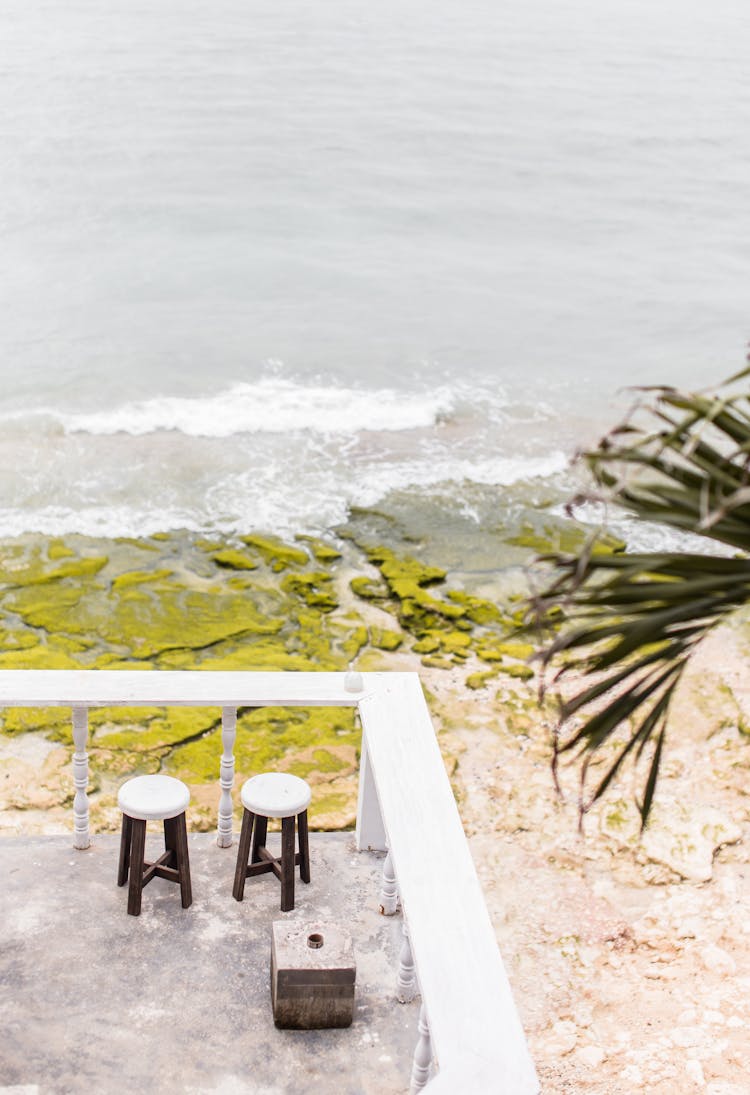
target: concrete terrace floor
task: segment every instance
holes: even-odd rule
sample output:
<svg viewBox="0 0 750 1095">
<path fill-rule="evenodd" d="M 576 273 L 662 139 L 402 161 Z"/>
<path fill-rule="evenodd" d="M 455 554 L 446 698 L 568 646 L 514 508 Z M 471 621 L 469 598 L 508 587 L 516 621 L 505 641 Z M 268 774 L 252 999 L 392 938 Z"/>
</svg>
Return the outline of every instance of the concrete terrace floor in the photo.
<svg viewBox="0 0 750 1095">
<path fill-rule="evenodd" d="M 145 888 L 140 918 L 126 915 L 127 889 L 116 886 L 119 835 L 95 835 L 90 850 L 74 851 L 71 837 L 20 837 L 0 839 L 0 1092 L 9 1089 L 20 1095 L 171 1093 L 234 1095 L 363 1095 L 407 1092 L 417 1033 L 419 999 L 405 1006 L 394 999 L 401 938 L 401 916 L 385 917 L 378 912 L 382 856 L 355 851 L 352 834 L 311 834 L 311 885 L 296 880 L 296 909 L 283 915 L 279 909 L 279 883 L 271 874 L 247 880 L 244 902 L 235 902 L 231 893 L 237 847 L 218 849 L 215 834 L 189 834 L 193 906 L 182 910 L 178 886 L 156 878 Z M 318 1031 L 281 1031 L 274 1026 L 270 995 L 270 937 L 272 920 L 284 918 L 340 924 L 352 933 L 357 967 L 354 1021 L 350 1028 Z M 161 850 L 159 826 L 149 826 L 148 859 Z"/>
</svg>

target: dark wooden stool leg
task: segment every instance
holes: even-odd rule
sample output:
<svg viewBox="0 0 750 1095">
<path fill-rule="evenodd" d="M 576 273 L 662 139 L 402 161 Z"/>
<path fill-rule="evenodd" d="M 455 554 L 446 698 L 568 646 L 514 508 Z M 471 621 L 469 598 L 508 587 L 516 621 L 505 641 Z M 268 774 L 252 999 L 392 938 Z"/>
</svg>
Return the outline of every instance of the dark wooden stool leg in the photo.
<svg viewBox="0 0 750 1095">
<path fill-rule="evenodd" d="M 250 851 L 253 823 L 255 815 L 246 809 L 244 809 L 237 859 L 233 891 L 233 895 L 237 901 L 242 901 L 244 896 L 244 890 Z"/>
<path fill-rule="evenodd" d="M 186 816 L 183 812 L 175 818 L 174 832 L 176 839 L 176 845 L 175 852 L 180 881 L 182 908 L 188 908 L 192 902 L 192 894 L 189 859 L 186 823 Z"/>
<path fill-rule="evenodd" d="M 131 915 L 140 916 L 143 881 L 145 850 L 146 820 L 131 819 L 131 843 L 129 872 L 130 878 L 127 913 Z"/>
<path fill-rule="evenodd" d="M 177 824 L 178 818 L 174 818 L 164 819 L 163 825 L 164 829 L 164 836 L 165 850 L 172 853 L 165 865 L 177 868 L 177 849 L 178 841 Z"/>
<path fill-rule="evenodd" d="M 294 907 L 295 842 L 295 816 L 281 818 L 282 831 L 281 836 L 281 855 L 280 859 L 281 871 L 281 911 L 291 911 Z"/>
<path fill-rule="evenodd" d="M 259 849 L 266 846 L 268 818 L 260 815 L 255 815 L 255 821 L 250 859 L 250 864 L 254 864 L 262 860 Z"/>
<path fill-rule="evenodd" d="M 131 818 L 127 815 L 123 813 L 122 820 L 120 850 L 118 872 L 118 886 L 124 886 L 128 879 L 131 838 Z"/>
<path fill-rule="evenodd" d="M 308 824 L 307 809 L 297 816 L 299 849 L 300 879 L 306 883 L 310 883 L 311 878 L 310 873 L 309 845 L 308 832 Z"/>
</svg>

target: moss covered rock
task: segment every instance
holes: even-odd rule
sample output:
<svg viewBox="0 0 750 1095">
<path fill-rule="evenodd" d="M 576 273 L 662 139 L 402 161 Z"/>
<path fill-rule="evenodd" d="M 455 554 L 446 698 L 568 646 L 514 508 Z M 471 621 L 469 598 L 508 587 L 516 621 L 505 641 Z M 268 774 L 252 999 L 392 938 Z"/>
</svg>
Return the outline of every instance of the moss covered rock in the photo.
<svg viewBox="0 0 750 1095">
<path fill-rule="evenodd" d="M 319 571 L 309 572 L 287 574 L 281 581 L 281 587 L 284 591 L 293 593 L 301 597 L 308 606 L 319 608 L 327 613 L 338 606 L 338 601 L 332 589 L 332 578 L 330 574 Z"/>
<path fill-rule="evenodd" d="M 274 573 L 283 570 L 290 566 L 306 566 L 309 561 L 309 556 L 304 550 L 285 543 L 276 537 L 254 534 L 240 537 L 241 541 L 256 551 L 270 566 Z"/>
<path fill-rule="evenodd" d="M 297 535 L 296 540 L 307 544 L 315 560 L 322 563 L 330 563 L 342 558 L 341 552 L 326 542 L 318 538 L 305 535 Z"/>
<path fill-rule="evenodd" d="M 238 570 L 256 570 L 260 564 L 246 553 L 234 548 L 226 548 L 222 550 L 214 552 L 211 557 L 216 564 L 227 569 Z"/>
<path fill-rule="evenodd" d="M 392 630 L 371 626 L 369 629 L 369 640 L 371 645 L 379 650 L 392 651 L 397 649 L 403 644 L 403 635 L 399 632 Z"/>
</svg>

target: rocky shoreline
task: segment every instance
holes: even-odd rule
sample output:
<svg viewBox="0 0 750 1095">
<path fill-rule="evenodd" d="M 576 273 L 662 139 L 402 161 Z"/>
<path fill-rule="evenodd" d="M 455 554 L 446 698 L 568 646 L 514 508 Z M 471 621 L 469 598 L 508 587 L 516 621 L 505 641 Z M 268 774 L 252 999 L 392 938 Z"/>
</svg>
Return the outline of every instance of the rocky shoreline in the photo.
<svg viewBox="0 0 750 1095">
<path fill-rule="evenodd" d="M 228 542 L 174 532 L 137 540 L 26 537 L 0 543 L 0 668 L 92 669 L 325 670 L 388 668 L 393 653 L 406 650 L 419 667 L 443 670 L 472 664 L 466 685 L 475 689 L 504 674 L 525 677 L 533 674 L 523 661 L 532 648 L 508 640 L 514 611 L 448 583 L 446 571 L 375 543 L 301 537 L 292 542 L 252 533 Z M 101 709 L 91 711 L 91 820 L 94 831 L 117 827 L 116 789 L 125 774 L 165 771 L 185 780 L 192 790 L 191 827 L 205 830 L 215 823 L 215 800 L 220 744 L 220 712 L 201 709 Z M 310 822 L 319 829 L 343 829 L 354 824 L 360 734 L 351 711 L 305 709 L 292 712 L 268 709 L 239 711 L 236 762 L 238 778 L 272 767 L 302 775 L 316 787 Z M 0 831 L 65 829 L 71 794 L 68 767 L 72 745 L 68 710 L 9 710 L 2 712 Z"/>
<path fill-rule="evenodd" d="M 420 673 L 544 1092 L 740 1094 L 747 1091 L 750 1060 L 745 1033 L 750 1011 L 750 869 L 746 844 L 750 814 L 750 689 L 744 685 L 750 641 L 743 619 L 709 638 L 679 694 L 654 819 L 640 840 L 631 786 L 623 780 L 589 816 L 583 837 L 577 831 L 575 771 L 564 772 L 565 800 L 555 795 L 550 772 L 551 710 L 539 710 L 528 647 L 508 637 L 517 619 L 519 590 L 500 576 L 492 596 L 441 568 L 362 535 L 288 542 L 253 534 L 227 543 L 179 533 L 138 540 L 27 537 L 0 543 L 1 668 L 258 669 L 410 669 Z M 193 793 L 192 828 L 215 826 L 220 748 L 219 712 L 156 709 L 91 713 L 91 815 L 93 832 L 117 828 L 116 787 L 126 774 L 163 770 L 187 780 Z M 304 775 L 314 786 L 312 824 L 337 830 L 354 824 L 359 730 L 351 712 L 241 711 L 236 751 L 238 779 L 270 766 Z M 69 711 L 5 711 L 0 736 L 0 834 L 70 831 L 72 794 Z"/>
</svg>

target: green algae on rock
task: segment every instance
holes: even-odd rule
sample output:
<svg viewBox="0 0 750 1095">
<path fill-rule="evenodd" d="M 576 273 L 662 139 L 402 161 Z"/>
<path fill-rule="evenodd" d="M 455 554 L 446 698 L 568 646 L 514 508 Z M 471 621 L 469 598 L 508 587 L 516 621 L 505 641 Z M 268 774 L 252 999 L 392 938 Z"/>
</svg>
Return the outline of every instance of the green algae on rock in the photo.
<svg viewBox="0 0 750 1095">
<path fill-rule="evenodd" d="M 339 603 L 331 588 L 332 576 L 325 572 L 315 571 L 317 572 L 294 573 L 286 575 L 281 581 L 281 587 L 284 592 L 291 592 L 301 597 L 309 607 L 315 607 L 327 612 L 337 607 Z"/>
<path fill-rule="evenodd" d="M 399 648 L 403 642 L 403 635 L 399 632 L 374 626 L 370 626 L 368 630 L 369 641 L 372 646 L 380 650 L 393 651 Z"/>
<path fill-rule="evenodd" d="M 131 586 L 136 586 L 148 582 L 158 581 L 164 579 L 169 578 L 173 572 L 167 568 L 148 571 L 144 570 L 136 570 L 130 571 L 117 575 L 112 581 L 112 589 L 122 589 Z"/>
<path fill-rule="evenodd" d="M 235 570 L 254 570 L 258 568 L 259 564 L 256 560 L 252 559 L 248 554 L 235 548 L 223 548 L 225 549 L 213 552 L 211 557 L 219 566 Z"/>
<path fill-rule="evenodd" d="M 365 600 L 375 601 L 387 599 L 389 594 L 388 587 L 383 583 L 364 576 L 358 576 L 350 579 L 350 588 L 355 595 Z"/>
<path fill-rule="evenodd" d="M 473 690 L 478 690 L 484 688 L 489 682 L 497 677 L 497 669 L 480 672 L 476 672 L 468 675 L 465 682 L 466 686 Z"/>
<path fill-rule="evenodd" d="M 359 734 L 355 726 L 354 712 L 348 708 L 265 708 L 238 711 L 235 763 L 238 781 L 265 770 L 293 771 L 314 783 L 331 771 L 331 756 L 339 756 L 343 761 L 332 769 L 338 773 L 345 768 L 354 769 L 359 746 Z M 171 750 L 164 764 L 164 770 L 188 781 L 210 782 L 216 780 L 221 749 L 221 730 L 218 724 L 215 729 Z"/>
<path fill-rule="evenodd" d="M 549 515 L 545 515 L 545 519 L 540 528 L 526 522 L 517 535 L 508 538 L 508 543 L 533 550 L 543 556 L 551 553 L 578 554 L 590 536 L 580 525 L 561 520 L 551 521 Z M 619 553 L 625 550 L 626 546 L 625 542 L 609 534 L 599 533 L 594 539 L 592 549 L 594 553 Z"/>
<path fill-rule="evenodd" d="M 499 671 L 513 677 L 521 679 L 530 679 L 535 675 L 532 667 L 527 665 L 515 663 L 505 665 L 505 664 L 499 666 Z"/>
<path fill-rule="evenodd" d="M 296 540 L 305 544 L 309 545 L 309 549 L 316 560 L 322 563 L 330 563 L 342 558 L 342 553 L 322 539 L 307 535 L 299 535 L 295 537 Z"/>
<path fill-rule="evenodd" d="M 410 556 L 398 557 L 391 548 L 359 542 L 358 546 L 380 573 L 380 580 L 357 575 L 350 582 L 350 588 L 356 596 L 391 611 L 404 631 L 411 635 L 413 651 L 423 656 L 422 663 L 429 668 L 447 668 L 465 663 L 474 655 L 499 666 L 507 656 L 515 661 L 524 660 L 532 653 L 532 647 L 508 640 L 508 635 L 518 628 L 521 609 L 509 602 L 507 607 L 465 590 L 445 587 L 447 575 L 443 568 L 425 564 Z M 533 671 L 524 666 L 506 669 L 508 673 L 521 677 L 533 676 Z"/>
<path fill-rule="evenodd" d="M 297 566 L 306 566 L 310 560 L 308 554 L 303 550 L 287 544 L 276 537 L 254 534 L 240 537 L 243 543 L 256 550 L 271 568 L 275 572 L 281 571 L 292 565 Z"/>
<path fill-rule="evenodd" d="M 25 568 L 3 568 L 0 572 L 0 583 L 16 586 L 29 586 L 50 583 L 65 578 L 77 578 L 81 579 L 95 575 L 107 565 L 108 560 L 107 556 L 85 557 L 73 557 L 50 568 L 38 557 L 29 559 Z M 54 558 L 60 558 L 58 546 L 58 553 Z"/>
<path fill-rule="evenodd" d="M 237 538 L 243 546 L 183 533 L 168 533 L 143 540 L 98 541 L 76 536 L 45 541 L 33 537 L 0 544 L 0 666 L 11 668 L 94 668 L 278 671 L 342 670 L 355 659 L 362 669 L 389 668 L 389 658 L 409 642 L 427 665 L 444 669 L 462 667 L 482 651 L 501 650 L 511 616 L 509 610 L 460 589 L 448 588 L 446 571 L 387 548 L 345 544 L 343 553 L 312 537 L 299 537 L 293 546 L 276 537 L 254 534 Z M 101 806 L 91 805 L 98 824 L 116 825 L 116 784 L 133 772 L 170 771 L 189 782 L 195 805 L 194 823 L 208 829 L 215 821 L 222 742 L 220 710 L 112 708 L 91 711 L 90 760 L 101 781 Z M 269 709 L 239 712 L 235 753 L 238 779 L 271 767 L 300 774 L 314 785 L 311 823 L 333 828 L 352 823 L 356 807 L 359 730 L 353 709 Z M 41 731 L 72 753 L 69 710 L 5 711 L 2 715 L 3 734 Z M 504 658 L 515 659 L 522 651 L 506 649 Z M 360 573 L 375 567 L 377 578 Z"/>
<path fill-rule="evenodd" d="M 0 665 L 9 668 L 105 668 L 304 671 L 341 670 L 371 641 L 369 629 L 351 604 L 340 612 L 331 569 L 342 556 L 321 543 L 309 543 L 309 551 L 269 537 L 249 536 L 239 573 L 221 553 L 238 549 L 174 533 L 139 543 L 89 541 L 79 537 L 54 542 L 51 554 L 39 540 L 0 544 L 9 580 L 0 584 Z M 180 771 L 200 801 L 197 817 L 207 826 L 215 822 L 215 795 L 222 749 L 220 712 L 208 709 L 92 709 L 89 748 L 92 769 L 102 778 L 102 809 L 91 812 L 104 824 L 114 823 L 115 781 L 135 772 Z M 240 714 L 237 753 L 239 775 L 273 767 L 297 771 L 313 782 L 334 783 L 350 821 L 354 811 L 359 733 L 352 710 L 244 712 Z M 73 752 L 69 709 L 7 710 L 2 713 L 3 734 L 41 731 Z M 372 638 L 395 649 L 401 636 L 375 632 Z M 326 817 L 332 823 L 330 791 Z"/>
</svg>

